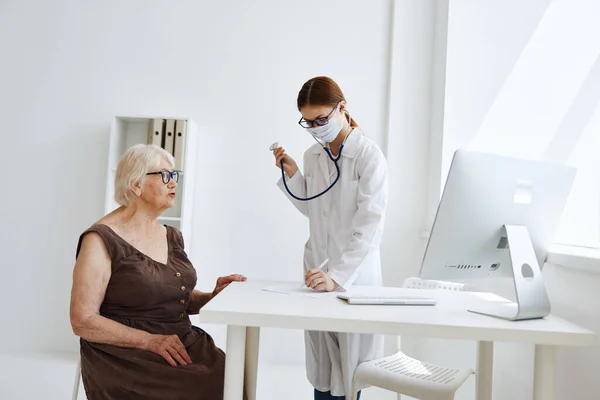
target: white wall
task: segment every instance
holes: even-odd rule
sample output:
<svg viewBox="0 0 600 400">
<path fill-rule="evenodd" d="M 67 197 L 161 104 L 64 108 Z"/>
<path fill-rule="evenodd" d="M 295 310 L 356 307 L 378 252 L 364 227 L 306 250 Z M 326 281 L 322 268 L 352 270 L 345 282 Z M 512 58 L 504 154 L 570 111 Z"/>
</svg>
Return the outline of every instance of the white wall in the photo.
<svg viewBox="0 0 600 400">
<path fill-rule="evenodd" d="M 194 262 L 199 274 L 198 288 L 210 290 L 217 276 L 239 271 L 252 279 L 300 279 L 302 251 L 307 235 L 307 222 L 289 204 L 275 186 L 279 174 L 267 149 L 273 141 L 280 141 L 301 164 L 303 150 L 314 142 L 295 124 L 300 117 L 295 107 L 296 94 L 304 81 L 315 75 L 330 75 L 343 87 L 354 118 L 382 147 L 389 159 L 391 193 L 382 251 L 385 283 L 395 285 L 416 272 L 424 242 L 420 237 L 426 213 L 431 112 L 441 113 L 431 82 L 439 58 L 434 55 L 437 0 L 309 1 L 298 3 L 265 0 L 250 2 L 200 2 L 184 0 L 175 3 L 143 0 L 82 3 L 74 0 L 21 2 L 14 0 L 0 4 L 0 48 L 6 62 L 0 64 L 0 113 L 5 126 L 0 135 L 9 144 L 6 164 L 19 171 L 0 200 L 3 212 L 0 250 L 3 255 L 0 306 L 2 317 L 0 353 L 73 351 L 78 347 L 68 322 L 69 293 L 77 239 L 85 228 L 102 216 L 109 127 L 113 115 L 188 115 L 197 122 L 201 131 L 193 240 Z M 265 329 L 261 333 L 261 362 L 303 366 L 302 332 Z M 207 326 L 219 346 L 225 346 L 224 327 Z M 395 339 L 390 341 L 388 351 L 395 350 Z"/>
<path fill-rule="evenodd" d="M 102 215 L 109 125 L 113 115 L 188 115 L 197 122 L 201 130 L 193 243 L 199 288 L 209 290 L 217 276 L 237 271 L 255 279 L 300 279 L 302 247 L 307 237 L 307 223 L 288 203 L 274 184 L 279 176 L 267 147 L 277 139 L 300 163 L 303 150 L 314 142 L 297 124 L 296 95 L 303 82 L 315 75 L 331 75 L 344 89 L 350 110 L 368 135 L 384 146 L 387 126 L 391 1 L 304 1 L 300 3 L 266 0 L 250 2 L 132 1 L 79 2 L 74 0 L 21 2 L 14 0 L 0 4 L 0 46 L 3 56 L 0 72 L 0 110 L 5 166 L 10 168 L 0 202 L 2 213 L 2 270 L 0 352 L 75 350 L 77 343 L 67 320 L 71 275 L 78 235 Z M 285 336 L 265 329 L 262 357 L 268 360 L 297 363 L 302 361 L 302 332 L 286 332 L 287 342 L 274 343 Z M 211 327 L 219 344 L 224 344 L 221 329 Z"/>
<path fill-rule="evenodd" d="M 559 242 L 595 246 L 600 242 L 600 161 L 596 155 L 600 146 L 600 137 L 597 133 L 600 126 L 600 43 L 595 39 L 600 33 L 597 17 L 600 13 L 600 3 L 594 0 L 563 0 L 501 1 L 451 0 L 450 5 L 445 123 L 444 130 L 442 175 L 446 175 L 454 150 L 461 148 L 519 157 L 567 163 L 578 168 L 578 174 L 556 237 Z"/>
<path fill-rule="evenodd" d="M 600 332 L 600 298 L 597 293 L 600 286 L 600 262 L 598 262 L 598 273 L 592 273 L 558 265 L 546 264 L 544 271 L 544 277 L 554 314 L 595 332 Z M 592 347 L 572 348 L 561 348 L 557 349 L 556 394 L 556 400 L 569 400 L 573 399 L 586 400 L 594 400 L 599 397 L 600 389 L 600 383 L 597 372 L 600 364 L 600 346 L 596 345 Z"/>
<path fill-rule="evenodd" d="M 533 0 L 525 2 L 515 0 L 482 2 L 475 0 L 450 0 L 449 23 L 444 131 L 443 176 L 447 173 L 454 149 L 468 147 L 480 128 L 519 58 L 552 0 Z M 510 29 L 507 29 L 507 21 L 510 21 Z"/>
<path fill-rule="evenodd" d="M 421 236 L 424 229 L 427 212 L 428 180 L 430 169 L 430 152 L 436 144 L 431 141 L 432 135 L 440 136 L 443 117 L 438 100 L 443 96 L 443 70 L 436 69 L 444 60 L 445 50 L 438 47 L 439 40 L 445 45 L 444 19 L 447 12 L 447 1 L 418 0 L 396 3 L 393 41 L 392 46 L 392 73 L 390 85 L 391 90 L 387 155 L 390 179 L 390 203 L 385 234 L 383 264 L 387 266 L 386 275 L 388 284 L 401 285 L 405 278 L 418 274 L 425 242 Z M 438 37 L 440 23 L 442 35 Z M 440 73 L 442 80 L 438 80 Z"/>
</svg>

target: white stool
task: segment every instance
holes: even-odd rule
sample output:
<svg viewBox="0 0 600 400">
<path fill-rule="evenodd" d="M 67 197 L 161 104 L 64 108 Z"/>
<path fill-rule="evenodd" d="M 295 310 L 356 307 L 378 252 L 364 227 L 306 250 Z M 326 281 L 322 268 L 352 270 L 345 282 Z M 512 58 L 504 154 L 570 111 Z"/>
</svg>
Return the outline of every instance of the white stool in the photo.
<svg viewBox="0 0 600 400">
<path fill-rule="evenodd" d="M 379 387 L 423 400 L 453 400 L 457 390 L 473 372 L 471 369 L 453 369 L 424 363 L 400 352 L 390 356 L 362 363 L 355 371 L 353 387 L 353 400 L 356 400 L 359 384 L 365 384 Z M 459 283 L 431 280 L 424 280 L 415 277 L 406 279 L 403 284 L 403 288 L 410 288 L 430 290 L 464 291 L 464 285 Z"/>
<path fill-rule="evenodd" d="M 353 400 L 357 400 L 358 385 L 365 384 L 378 387 L 423 400 L 453 400 L 457 390 L 473 372 L 471 369 L 452 369 L 424 363 L 420 361 L 407 356 L 401 352 L 390 356 L 362 363 L 356 369 L 353 382 Z"/>
</svg>

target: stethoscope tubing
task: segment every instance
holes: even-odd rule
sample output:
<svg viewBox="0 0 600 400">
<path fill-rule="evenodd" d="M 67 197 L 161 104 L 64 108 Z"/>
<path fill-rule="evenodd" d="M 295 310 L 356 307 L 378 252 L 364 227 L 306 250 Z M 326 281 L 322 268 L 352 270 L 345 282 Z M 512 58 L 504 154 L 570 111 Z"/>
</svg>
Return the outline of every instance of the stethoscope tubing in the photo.
<svg viewBox="0 0 600 400">
<path fill-rule="evenodd" d="M 306 198 L 299 197 L 292 193 L 287 184 L 285 177 L 285 173 L 284 169 L 283 160 L 284 159 L 280 160 L 282 175 L 282 179 L 285 187 L 290 196 L 295 199 L 299 201 L 309 201 L 317 198 L 323 195 L 333 188 L 339 179 L 340 175 L 340 170 L 338 164 L 338 162 L 342 154 L 344 144 L 341 144 L 338 155 L 335 159 L 327 147 L 322 147 L 327 153 L 329 157 L 333 162 L 335 166 L 337 174 L 336 178 L 331 185 L 320 193 Z"/>
</svg>

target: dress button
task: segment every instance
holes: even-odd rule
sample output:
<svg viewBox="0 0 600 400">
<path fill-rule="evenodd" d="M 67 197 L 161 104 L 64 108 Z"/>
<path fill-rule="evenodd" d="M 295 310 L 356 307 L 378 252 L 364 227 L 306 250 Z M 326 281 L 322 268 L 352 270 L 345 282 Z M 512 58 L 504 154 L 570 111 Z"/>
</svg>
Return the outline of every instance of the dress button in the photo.
<svg viewBox="0 0 600 400">
<path fill-rule="evenodd" d="M 182 304 L 185 304 L 185 299 L 184 301 L 183 299 L 179 301 L 181 305 Z"/>
<path fill-rule="evenodd" d="M 323 211 L 322 215 L 324 216 L 322 217 L 327 217 L 328 215 L 327 211 Z"/>
<path fill-rule="evenodd" d="M 326 245 L 324 243 L 322 246 L 322 250 L 325 250 L 326 249 Z"/>
<path fill-rule="evenodd" d="M 184 316 L 183 312 L 182 314 L 181 312 L 179 315 L 180 318 L 183 318 Z"/>
<path fill-rule="evenodd" d="M 180 288 L 182 292 L 183 291 L 185 290 L 185 286 L 181 286 Z"/>
<path fill-rule="evenodd" d="M 177 272 L 176 275 L 178 277 L 182 276 L 181 275 L 181 273 Z"/>
</svg>

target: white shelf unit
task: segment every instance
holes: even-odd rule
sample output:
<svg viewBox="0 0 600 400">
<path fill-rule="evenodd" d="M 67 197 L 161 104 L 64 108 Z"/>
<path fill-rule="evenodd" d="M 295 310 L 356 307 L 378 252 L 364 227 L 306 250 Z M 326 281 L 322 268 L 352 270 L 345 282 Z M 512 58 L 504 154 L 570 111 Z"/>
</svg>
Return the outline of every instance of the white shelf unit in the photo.
<svg viewBox="0 0 600 400">
<path fill-rule="evenodd" d="M 181 121 L 186 121 L 184 140 L 185 145 L 183 166 L 180 170 L 180 177 L 177 187 L 176 201 L 173 207 L 165 211 L 158 219 L 160 223 L 181 229 L 188 253 L 192 235 L 192 220 L 194 199 L 195 173 L 196 166 L 198 133 L 196 124 L 190 118 L 153 116 L 132 117 L 126 116 L 115 116 L 112 122 L 109 143 L 107 180 L 105 204 L 105 213 L 107 214 L 119 207 L 114 198 L 114 183 L 118 162 L 127 149 L 136 144 L 147 143 L 149 126 L 154 119 L 171 119 Z"/>
</svg>

